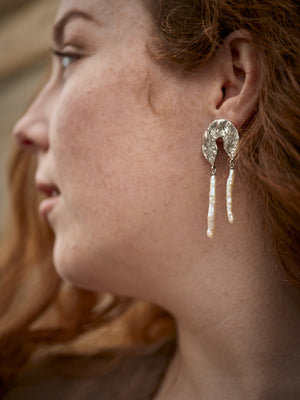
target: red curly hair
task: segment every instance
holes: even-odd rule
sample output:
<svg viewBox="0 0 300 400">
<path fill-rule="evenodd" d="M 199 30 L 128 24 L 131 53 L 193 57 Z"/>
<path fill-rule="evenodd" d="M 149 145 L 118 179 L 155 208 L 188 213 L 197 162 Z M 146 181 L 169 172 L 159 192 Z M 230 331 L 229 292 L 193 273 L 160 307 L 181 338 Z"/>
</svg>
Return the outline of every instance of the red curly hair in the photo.
<svg viewBox="0 0 300 400">
<path fill-rule="evenodd" d="M 300 174 L 300 133 L 300 90 L 299 86 L 300 64 L 299 52 L 300 2 L 290 0 L 142 0 L 153 18 L 153 27 L 151 53 L 161 65 L 175 71 L 179 70 L 190 71 L 200 68 L 209 60 L 228 34 L 241 28 L 248 31 L 253 45 L 261 56 L 261 66 L 263 81 L 256 110 L 241 129 L 248 134 L 242 136 L 237 165 L 240 176 L 252 183 L 252 187 L 260 200 L 262 216 L 266 233 L 271 237 L 278 260 L 278 265 L 282 267 L 293 284 L 300 288 Z M 154 306 L 127 299 L 113 298 L 108 295 L 99 295 L 70 287 L 60 281 L 53 269 L 51 256 L 53 239 L 49 230 L 38 218 L 36 214 L 38 195 L 33 188 L 34 159 L 20 150 L 14 150 L 10 167 L 10 184 L 14 216 L 14 229 L 11 236 L 5 243 L 5 254 L 1 255 L 0 308 L 0 372 L 3 382 L 7 382 L 38 353 L 44 356 L 62 352 L 60 344 L 64 344 L 64 351 L 74 355 L 97 352 L 102 347 L 130 347 L 154 342 L 162 338 L 173 342 L 177 336 L 172 316 Z M 93 347 L 87 341 L 95 333 Z M 172 351 L 165 356 L 171 358 Z"/>
</svg>

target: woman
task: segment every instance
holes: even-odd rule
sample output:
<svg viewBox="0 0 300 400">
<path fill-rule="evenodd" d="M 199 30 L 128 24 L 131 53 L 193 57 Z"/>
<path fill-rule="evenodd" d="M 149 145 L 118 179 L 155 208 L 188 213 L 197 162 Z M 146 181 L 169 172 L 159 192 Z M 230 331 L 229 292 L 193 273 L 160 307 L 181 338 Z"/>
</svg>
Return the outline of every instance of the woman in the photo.
<svg viewBox="0 0 300 400">
<path fill-rule="evenodd" d="M 108 399 L 293 399 L 300 398 L 299 202 L 299 34 L 299 4 L 295 1 L 195 1 L 144 1 L 62 0 L 54 28 L 53 65 L 50 79 L 24 117 L 15 125 L 14 136 L 23 150 L 33 152 L 37 159 L 36 171 L 27 155 L 18 151 L 12 162 L 12 189 L 16 198 L 21 194 L 15 205 L 18 224 L 14 249 L 6 256 L 1 295 L 4 299 L 2 331 L 3 376 L 6 383 L 7 398 L 53 398 L 57 395 L 74 399 L 99 398 Z M 64 283 L 60 287 L 51 267 L 51 239 L 44 224 L 38 223 L 30 180 L 34 174 L 36 189 L 46 197 L 39 205 L 39 212 L 54 232 L 53 260 L 56 271 Z M 130 301 L 125 298 L 143 299 L 160 307 Z M 118 300 L 92 293 L 113 293 Z M 225 180 L 230 169 L 230 178 L 225 196 Z M 236 175 L 232 210 L 233 170 Z M 208 227 L 206 235 L 209 184 L 210 188 Z"/>
</svg>

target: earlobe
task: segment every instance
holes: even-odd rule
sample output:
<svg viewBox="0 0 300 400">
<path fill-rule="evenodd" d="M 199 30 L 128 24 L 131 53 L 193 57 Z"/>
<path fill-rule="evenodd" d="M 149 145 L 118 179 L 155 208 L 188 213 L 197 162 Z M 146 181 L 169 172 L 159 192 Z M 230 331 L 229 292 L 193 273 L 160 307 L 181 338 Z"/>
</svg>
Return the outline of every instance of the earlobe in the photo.
<svg viewBox="0 0 300 400">
<path fill-rule="evenodd" d="M 216 106 L 215 114 L 217 118 L 225 118 L 231 121 L 235 126 L 240 127 L 249 119 L 255 110 L 258 100 L 259 93 L 261 85 L 261 78 L 259 57 L 253 45 L 247 32 L 243 31 L 236 31 L 227 36 L 221 48 L 218 50 L 220 59 L 219 68 L 219 76 L 222 77 L 219 81 L 222 86 L 220 89 L 223 94 L 222 98 Z"/>
</svg>

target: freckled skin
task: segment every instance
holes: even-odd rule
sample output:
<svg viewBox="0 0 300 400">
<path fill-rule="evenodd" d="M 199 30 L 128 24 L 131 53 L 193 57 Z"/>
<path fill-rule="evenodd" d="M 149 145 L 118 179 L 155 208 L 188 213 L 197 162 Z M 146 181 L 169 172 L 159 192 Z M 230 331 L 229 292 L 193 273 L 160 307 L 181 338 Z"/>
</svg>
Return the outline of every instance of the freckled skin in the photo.
<svg viewBox="0 0 300 400">
<path fill-rule="evenodd" d="M 30 131 L 42 120 L 45 139 L 48 143 L 48 151 L 40 152 L 38 174 L 49 176 L 61 190 L 61 199 L 48 217 L 55 234 L 54 261 L 59 274 L 72 283 L 86 288 L 150 298 L 152 289 L 162 277 L 167 275 L 178 254 L 174 249 L 198 246 L 205 234 L 207 203 L 207 178 L 210 170 L 200 155 L 201 136 L 210 120 L 205 101 L 205 94 L 209 87 L 207 76 L 198 74 L 197 79 L 183 80 L 165 70 L 152 59 L 147 49 L 151 27 L 150 18 L 139 1 L 90 1 L 63 0 L 57 16 L 57 21 L 72 8 L 77 8 L 93 15 L 96 23 L 77 18 L 70 21 L 65 28 L 62 50 L 79 51 L 83 56 L 61 72 L 58 60 L 55 62 L 51 78 L 21 123 Z M 202 191 L 200 183 L 205 187 Z"/>
<path fill-rule="evenodd" d="M 229 399 L 272 398 L 283 388 L 293 386 L 298 382 L 300 338 L 299 297 L 291 298 L 291 290 L 276 264 L 271 243 L 265 233 L 255 193 L 245 180 L 236 179 L 234 192 L 234 225 L 227 222 L 225 187 L 229 168 L 228 159 L 221 150 L 217 159 L 217 196 L 215 237 L 211 240 L 206 237 L 210 166 L 201 154 L 202 135 L 212 120 L 225 118 L 241 126 L 257 104 L 259 60 L 242 32 L 231 32 L 204 69 L 182 77 L 159 66 L 147 52 L 151 32 L 150 19 L 139 0 L 63 0 L 57 16 L 58 20 L 75 7 L 90 14 L 97 22 L 75 18 L 66 26 L 60 51 L 78 52 L 80 56 L 63 71 L 57 59 L 49 81 L 29 110 L 16 126 L 15 137 L 34 143 L 38 158 L 37 178 L 57 184 L 60 195 L 48 218 L 55 234 L 54 259 L 58 273 L 73 284 L 93 290 L 120 294 L 152 301 L 171 312 L 176 320 L 178 349 L 156 400 L 209 399 L 223 399 L 225 393 Z M 289 398 L 299 398 L 298 389 Z M 245 80 L 241 80 L 240 70 L 244 72 Z"/>
</svg>

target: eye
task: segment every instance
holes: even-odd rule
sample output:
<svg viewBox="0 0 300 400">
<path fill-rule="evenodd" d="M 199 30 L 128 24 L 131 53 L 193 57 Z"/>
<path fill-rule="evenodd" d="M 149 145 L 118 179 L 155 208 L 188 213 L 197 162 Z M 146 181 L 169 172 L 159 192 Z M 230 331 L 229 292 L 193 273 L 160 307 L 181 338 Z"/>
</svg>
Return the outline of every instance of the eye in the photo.
<svg viewBox="0 0 300 400">
<path fill-rule="evenodd" d="M 66 52 L 61 52 L 57 50 L 53 49 L 51 49 L 51 51 L 54 55 L 56 57 L 60 60 L 61 65 L 62 69 L 66 69 L 69 65 L 78 60 L 80 57 L 78 54 Z"/>
</svg>

